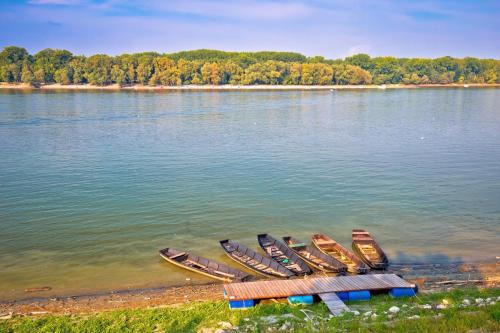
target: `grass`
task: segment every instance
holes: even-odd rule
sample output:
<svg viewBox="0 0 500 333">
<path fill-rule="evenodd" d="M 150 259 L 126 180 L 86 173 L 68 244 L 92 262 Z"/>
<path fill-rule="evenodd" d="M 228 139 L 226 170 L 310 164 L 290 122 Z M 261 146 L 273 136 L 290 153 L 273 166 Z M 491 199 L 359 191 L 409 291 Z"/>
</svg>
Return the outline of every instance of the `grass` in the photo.
<svg viewBox="0 0 500 333">
<path fill-rule="evenodd" d="M 284 303 L 263 305 L 247 310 L 230 311 L 226 302 L 207 302 L 186 304 L 168 308 L 113 311 L 86 315 L 47 315 L 40 317 L 15 317 L 9 320 L 0 321 L 0 333 L 27 332 L 165 332 L 197 332 L 205 328 L 219 328 L 230 323 L 234 327 L 238 326 L 238 332 L 276 332 L 280 331 L 307 332 L 468 332 L 472 330 L 483 332 L 500 332 L 500 301 L 493 305 L 478 306 L 474 303 L 476 298 L 496 298 L 500 296 L 500 289 L 464 289 L 445 293 L 421 294 L 413 298 L 393 299 L 386 295 L 375 296 L 368 302 L 354 302 L 347 305 L 353 310 L 359 311 L 360 315 L 347 313 L 340 317 L 330 317 L 326 306 L 321 303 L 306 307 L 290 306 Z M 421 308 L 423 304 L 436 305 L 442 303 L 444 298 L 449 303 L 448 308 L 442 310 Z M 401 310 L 392 317 L 388 311 L 391 306 L 398 306 Z M 473 304 L 464 308 L 460 305 L 466 297 Z M 378 314 L 376 318 L 363 315 L 369 311 Z M 408 319 L 413 316 L 420 316 L 415 319 Z"/>
</svg>

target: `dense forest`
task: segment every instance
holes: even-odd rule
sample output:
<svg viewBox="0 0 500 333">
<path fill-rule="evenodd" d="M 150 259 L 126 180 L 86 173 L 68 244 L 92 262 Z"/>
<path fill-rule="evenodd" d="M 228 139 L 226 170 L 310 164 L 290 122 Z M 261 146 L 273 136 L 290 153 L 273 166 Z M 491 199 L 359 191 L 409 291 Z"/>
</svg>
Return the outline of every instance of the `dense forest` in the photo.
<svg viewBox="0 0 500 333">
<path fill-rule="evenodd" d="M 128 85 L 132 84 L 151 85 L 169 85 L 208 84 L 217 85 L 224 84 L 247 85 L 267 84 L 278 85 L 316 85 L 405 84 L 492 83 L 500 83 L 500 60 L 467 57 L 462 59 L 443 57 L 434 59 L 416 58 L 372 57 L 364 53 L 337 60 L 329 60 L 319 56 L 309 57 L 294 52 L 228 52 L 212 50 L 199 50 L 165 54 L 150 52 L 112 56 L 98 54 L 87 57 L 73 54 L 67 50 L 45 49 L 31 56 L 24 48 L 8 45 L 0 52 L 0 81 L 10 83 L 25 83 L 35 85 L 57 83 L 65 85 L 70 84 L 90 84 L 103 86 L 111 84 Z"/>
</svg>

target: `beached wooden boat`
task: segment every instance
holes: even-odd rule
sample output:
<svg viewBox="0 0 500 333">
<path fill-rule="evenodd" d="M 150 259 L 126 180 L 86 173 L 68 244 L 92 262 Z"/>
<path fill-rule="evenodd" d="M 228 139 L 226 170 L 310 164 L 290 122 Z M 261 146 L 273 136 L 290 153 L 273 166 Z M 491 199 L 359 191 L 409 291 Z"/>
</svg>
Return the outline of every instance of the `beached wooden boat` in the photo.
<svg viewBox="0 0 500 333">
<path fill-rule="evenodd" d="M 314 245 L 321 251 L 326 254 L 331 256 L 341 262 L 347 266 L 348 272 L 362 274 L 369 272 L 369 267 L 360 259 L 353 253 L 348 250 L 340 244 L 335 241 L 326 235 L 322 234 L 315 234 L 312 238 Z"/>
<path fill-rule="evenodd" d="M 352 247 L 355 253 L 367 264 L 374 269 L 386 269 L 389 263 L 388 259 L 386 255 L 370 234 L 369 232 L 363 229 L 354 229 L 352 232 Z"/>
<path fill-rule="evenodd" d="M 199 273 L 209 277 L 227 282 L 244 282 L 251 278 L 251 275 L 223 264 L 216 262 L 212 260 L 181 251 L 170 248 L 166 248 L 159 251 L 161 256 L 167 261 L 175 265 L 197 273 Z"/>
<path fill-rule="evenodd" d="M 294 276 L 296 274 L 282 266 L 272 259 L 264 256 L 234 241 L 228 240 L 223 240 L 219 242 L 227 255 L 232 259 L 259 274 L 269 277 L 269 276 L 287 278 Z"/>
<path fill-rule="evenodd" d="M 259 244 L 264 251 L 273 259 L 281 265 L 291 271 L 296 275 L 305 275 L 312 274 L 312 270 L 299 256 L 282 242 L 278 240 L 267 234 L 260 234 L 257 236 Z"/>
<path fill-rule="evenodd" d="M 336 273 L 343 273 L 347 271 L 347 266 L 341 262 L 331 256 L 325 254 L 317 249 L 289 236 L 283 238 L 286 245 L 299 256 L 310 265 L 319 270 L 327 272 Z"/>
</svg>

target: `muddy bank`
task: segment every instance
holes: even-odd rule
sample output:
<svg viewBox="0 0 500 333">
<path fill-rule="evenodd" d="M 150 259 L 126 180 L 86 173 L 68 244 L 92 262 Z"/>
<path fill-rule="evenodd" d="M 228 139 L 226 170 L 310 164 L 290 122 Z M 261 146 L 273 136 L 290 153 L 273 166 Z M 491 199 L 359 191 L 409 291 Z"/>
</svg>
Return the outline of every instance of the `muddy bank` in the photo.
<svg viewBox="0 0 500 333">
<path fill-rule="evenodd" d="M 92 295 L 81 295 L 47 298 L 36 298 L 5 302 L 0 302 L 0 314 L 7 315 L 38 315 L 50 313 L 63 314 L 99 312 L 120 309 L 149 308 L 172 306 L 184 303 L 223 299 L 223 284 L 209 284 L 207 285 L 200 285 L 137 290 L 115 291 L 107 293 Z M 453 288 L 471 285 L 483 287 L 500 287 L 500 262 L 483 262 L 478 263 L 426 264 L 392 264 L 388 272 L 402 275 L 406 279 L 418 285 L 422 292 L 438 290 L 443 291 Z M 320 277 L 325 275 L 317 272 L 315 276 Z"/>
<path fill-rule="evenodd" d="M 26 84 L 16 84 L 0 83 L 0 89 L 10 89 L 42 91 L 69 90 L 95 90 L 118 91 L 226 91 L 236 90 L 247 91 L 274 90 L 342 90 L 375 89 L 405 89 L 428 88 L 499 88 L 500 84 L 437 84 L 415 85 L 394 84 L 380 85 L 327 85 L 323 86 L 295 85 L 194 85 L 172 86 L 155 86 L 133 85 L 126 85 L 122 86 L 115 84 L 103 86 L 99 86 L 87 84 L 76 85 L 44 84 L 33 86 Z"/>
<path fill-rule="evenodd" d="M 16 301 L 0 302 L 0 314 L 23 315 L 38 315 L 50 313 L 62 314 L 83 313 L 89 313 L 121 309 L 150 308 L 171 306 L 177 304 L 200 301 L 217 300 L 223 299 L 223 284 L 210 284 L 208 285 L 185 286 L 179 287 L 169 287 L 139 290 L 113 291 L 113 292 L 91 295 L 82 295 L 27 299 Z"/>
</svg>

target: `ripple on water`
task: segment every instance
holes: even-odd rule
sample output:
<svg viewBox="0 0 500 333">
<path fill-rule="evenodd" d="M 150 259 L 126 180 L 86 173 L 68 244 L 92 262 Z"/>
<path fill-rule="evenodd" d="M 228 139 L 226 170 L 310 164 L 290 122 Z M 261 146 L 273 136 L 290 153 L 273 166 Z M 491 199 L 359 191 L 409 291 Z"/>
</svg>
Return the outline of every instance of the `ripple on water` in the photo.
<svg viewBox="0 0 500 333">
<path fill-rule="evenodd" d="M 0 92 L 0 227 L 0 259 L 2 266 L 0 299 L 19 296 L 26 287 L 50 285 L 55 293 L 66 293 L 199 282 L 204 280 L 170 266 L 159 258 L 156 250 L 169 246 L 185 249 L 229 263 L 219 246 L 218 239 L 231 238 L 257 248 L 256 234 L 267 231 L 277 237 L 290 235 L 307 241 L 312 234 L 323 231 L 348 247 L 352 227 L 366 227 L 373 233 L 394 261 L 438 261 L 482 259 L 498 251 L 500 228 L 500 114 L 500 89 L 426 90 L 314 92 L 121 93 L 117 92 L 14 93 Z"/>
</svg>

